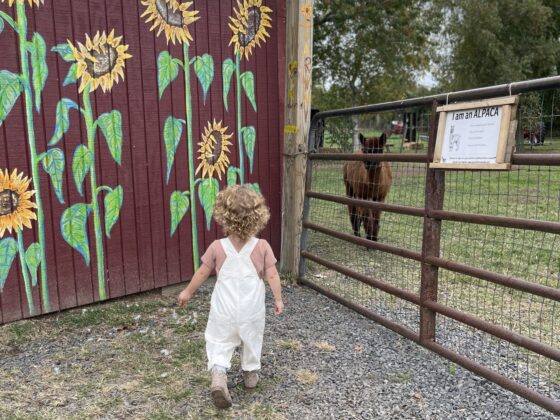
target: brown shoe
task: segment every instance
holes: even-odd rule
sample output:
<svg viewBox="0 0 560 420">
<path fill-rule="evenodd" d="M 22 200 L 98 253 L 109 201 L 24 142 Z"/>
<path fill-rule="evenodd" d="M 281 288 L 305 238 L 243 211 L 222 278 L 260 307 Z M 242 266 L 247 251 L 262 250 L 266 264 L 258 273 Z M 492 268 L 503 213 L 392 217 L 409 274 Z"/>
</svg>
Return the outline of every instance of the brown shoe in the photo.
<svg viewBox="0 0 560 420">
<path fill-rule="evenodd" d="M 212 370 L 212 374 L 211 393 L 213 400 L 214 404 L 219 408 L 228 408 L 232 406 L 232 400 L 228 390 L 227 383 L 227 376 L 225 372 L 221 372 L 217 370 Z"/>
<path fill-rule="evenodd" d="M 258 375 L 257 371 L 244 371 L 243 373 L 244 387 L 248 389 L 252 389 L 256 387 L 258 383 L 259 379 L 259 375 Z"/>
</svg>

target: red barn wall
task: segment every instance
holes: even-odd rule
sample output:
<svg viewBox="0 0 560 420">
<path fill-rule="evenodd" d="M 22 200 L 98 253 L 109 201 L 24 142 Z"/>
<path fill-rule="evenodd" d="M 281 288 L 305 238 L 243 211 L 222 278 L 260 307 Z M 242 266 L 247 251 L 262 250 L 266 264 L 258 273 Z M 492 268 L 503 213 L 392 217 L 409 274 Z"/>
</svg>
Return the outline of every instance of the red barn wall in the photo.
<svg viewBox="0 0 560 420">
<path fill-rule="evenodd" d="M 171 197 L 176 190 L 184 194 L 190 189 L 186 115 L 187 94 L 183 68 L 160 96 L 158 90 L 158 58 L 163 50 L 183 62 L 183 44 L 168 42 L 164 30 L 159 36 L 144 13 L 151 4 L 156 12 L 174 0 L 44 0 L 43 4 L 24 5 L 28 44 L 23 43 L 9 22 L 4 22 L 0 43 L 0 108 L 0 170 L 11 175 L 14 170 L 33 180 L 27 190 L 40 189 L 42 220 L 30 220 L 30 227 L 8 229 L 14 221 L 8 217 L 21 202 L 22 180 L 0 176 L 0 191 L 13 207 L 0 207 L 0 307 L 0 324 L 32 316 L 87 304 L 101 300 L 99 259 L 103 261 L 102 274 L 106 300 L 188 280 L 194 271 L 191 210 L 196 205 L 196 230 L 200 255 L 220 233 L 213 219 L 208 230 L 199 190 L 204 182 L 198 181 L 194 193 L 189 195 L 189 207 L 172 236 Z M 236 75 L 232 76 L 229 93 L 224 100 L 223 62 L 228 59 L 236 63 L 230 16 L 243 11 L 235 0 L 195 1 L 186 12 L 198 11 L 198 19 L 187 26 L 192 38 L 189 44 L 189 57 L 209 55 L 213 63 L 213 76 L 205 99 L 202 85 L 195 73 L 195 63 L 189 66 L 192 110 L 193 170 L 201 163 L 199 150 L 205 127 L 215 120 L 231 134 L 227 167 L 240 168 L 238 117 L 241 110 L 241 127 L 255 127 L 254 166 L 251 173 L 247 149 L 244 145 L 245 182 L 258 185 L 271 207 L 271 221 L 261 236 L 270 241 L 277 256 L 280 248 L 282 138 L 285 4 L 284 0 L 251 0 L 247 2 L 260 17 L 259 24 L 270 17 L 258 45 L 252 47 L 249 56 L 240 58 L 239 74 L 253 74 L 255 111 L 245 90 L 240 86 L 240 106 L 238 110 Z M 84 93 L 78 92 L 82 79 L 64 84 L 73 63 L 51 48 L 68 42 L 86 44 L 86 34 L 93 38 L 98 31 L 108 34 L 113 30 L 132 57 L 124 59 L 123 78 L 104 93 L 101 86 L 90 94 L 93 120 L 114 110 L 120 114 L 121 130 L 117 120 L 110 141 L 98 123 L 93 142 L 89 138 Z M 168 154 L 164 136 L 164 126 L 169 115 L 181 121 L 182 132 L 167 183 Z M 64 127 L 64 119 L 57 115 L 57 105 L 64 97 L 80 106 L 83 110 L 69 109 L 66 131 L 60 140 L 51 142 L 57 126 Z M 108 187 L 97 192 L 101 239 L 97 241 L 91 179 L 92 167 L 95 171 L 97 185 Z M 84 177 L 74 153 L 79 145 L 93 156 L 89 170 Z M 26 107 L 24 72 L 19 45 L 27 45 L 30 114 Z M 0 1 L 0 8 L 18 24 L 17 0 L 13 6 Z M 105 230 L 114 218 L 120 185 L 122 189 L 122 206 L 108 236 Z M 227 185 L 227 173 L 212 174 L 221 189 Z M 97 71 L 85 60 L 87 71 L 102 73 L 104 64 L 98 60 Z M 76 179 L 83 176 L 83 195 L 79 193 Z M 41 274 L 41 248 L 47 273 Z M 170 8 L 167 17 L 177 16 L 181 11 Z M 64 160 L 42 158 L 44 152 Z M 45 231 L 42 249 L 39 222 Z M 120 165 L 114 155 L 120 143 Z M 6 191 L 17 191 L 18 201 Z M 35 103 L 39 93 L 41 102 L 37 109 Z M 30 139 L 34 135 L 35 155 Z M 111 202 L 105 205 L 106 198 L 110 193 Z M 47 173 L 45 163 L 54 175 Z"/>
</svg>

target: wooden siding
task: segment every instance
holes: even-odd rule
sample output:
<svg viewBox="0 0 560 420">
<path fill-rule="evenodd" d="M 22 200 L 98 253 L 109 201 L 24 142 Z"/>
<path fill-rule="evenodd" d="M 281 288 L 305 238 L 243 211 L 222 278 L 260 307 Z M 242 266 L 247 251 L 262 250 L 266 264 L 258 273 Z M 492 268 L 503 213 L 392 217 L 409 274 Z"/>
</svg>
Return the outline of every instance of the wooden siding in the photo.
<svg viewBox="0 0 560 420">
<path fill-rule="evenodd" d="M 101 130 L 96 130 L 94 162 L 98 184 L 114 189 L 120 185 L 124 192 L 119 218 L 107 237 L 105 233 L 104 191 L 99 194 L 100 215 L 103 222 L 102 246 L 107 300 L 188 280 L 193 273 L 190 207 L 172 236 L 170 198 L 173 191 L 189 191 L 186 125 L 183 130 L 168 183 L 166 182 L 168 162 L 163 132 L 165 121 L 170 116 L 185 120 L 186 110 L 185 82 L 182 69 L 160 98 L 158 91 L 158 55 L 165 50 L 182 61 L 183 51 L 181 44 L 167 43 L 165 33 L 157 34 L 142 15 L 147 8 L 138 0 L 45 0 L 43 5 L 31 7 L 25 2 L 29 41 L 38 32 L 45 41 L 48 74 L 39 111 L 33 105 L 33 125 L 37 155 L 58 147 L 65 157 L 61 194 L 65 203 L 60 202 L 48 173 L 38 164 L 39 182 L 44 220 L 48 307 L 42 294 L 40 270 L 37 285 L 30 287 L 31 295 L 27 295 L 22 266 L 31 273 L 18 254 L 14 258 L 0 293 L 0 324 L 32 316 L 87 304 L 100 300 L 97 266 L 95 232 L 92 215 L 87 218 L 87 234 L 90 258 L 89 266 L 84 257 L 67 243 L 61 232 L 61 218 L 68 208 L 78 203 L 89 203 L 92 195 L 88 174 L 84 182 L 83 196 L 77 191 L 72 164 L 76 146 L 88 144 L 87 125 L 81 114 L 72 108 L 69 113 L 69 127 L 59 144 L 49 145 L 57 124 L 56 111 L 58 102 L 65 97 L 83 107 L 83 96 L 78 91 L 80 81 L 63 86 L 72 62 L 67 62 L 52 48 L 68 41 L 85 43 L 87 33 L 92 37 L 99 31 L 109 32 L 114 29 L 133 57 L 125 61 L 124 78 L 105 94 L 99 86 L 91 95 L 91 107 L 94 118 L 114 110 L 120 112 L 122 120 L 122 154 L 120 166 L 113 158 Z M 277 255 L 280 249 L 282 140 L 285 0 L 263 0 L 263 5 L 270 9 L 272 27 L 267 29 L 270 36 L 253 48 L 248 60 L 241 58 L 241 72 L 251 71 L 254 76 L 256 112 L 245 94 L 241 95 L 242 126 L 253 126 L 257 130 L 253 172 L 249 174 L 249 162 L 245 156 L 246 182 L 258 183 L 271 209 L 271 221 L 260 237 L 268 239 Z M 209 121 L 221 121 L 232 135 L 229 158 L 232 166 L 240 167 L 237 132 L 237 110 L 235 74 L 232 79 L 227 112 L 224 106 L 222 65 L 227 58 L 235 59 L 234 46 L 229 44 L 233 34 L 228 24 L 239 4 L 234 0 L 195 1 L 191 8 L 199 11 L 199 19 L 188 26 L 192 37 L 189 49 L 191 57 L 209 54 L 214 62 L 214 76 L 205 101 L 201 84 L 191 66 L 192 131 L 195 169 L 198 165 L 198 151 L 202 133 Z M 12 172 L 15 168 L 31 179 L 33 170 L 24 96 L 22 92 L 15 104 L 0 126 L 0 169 Z M 0 69 L 16 75 L 22 72 L 17 34 L 6 22 L 0 36 Z M 198 241 L 200 255 L 220 233 L 214 221 L 207 231 L 205 215 L 196 188 L 196 199 L 191 195 L 191 205 L 196 204 Z M 22 228 L 25 250 L 33 243 L 40 243 L 36 221 L 32 221 L 32 228 Z M 0 10 L 16 20 L 16 7 L 0 2 Z M 6 231 L 0 240 L 10 237 L 17 241 L 16 233 Z M 221 190 L 226 184 L 225 173 L 219 183 Z M 30 314 L 29 298 L 37 311 Z"/>
</svg>

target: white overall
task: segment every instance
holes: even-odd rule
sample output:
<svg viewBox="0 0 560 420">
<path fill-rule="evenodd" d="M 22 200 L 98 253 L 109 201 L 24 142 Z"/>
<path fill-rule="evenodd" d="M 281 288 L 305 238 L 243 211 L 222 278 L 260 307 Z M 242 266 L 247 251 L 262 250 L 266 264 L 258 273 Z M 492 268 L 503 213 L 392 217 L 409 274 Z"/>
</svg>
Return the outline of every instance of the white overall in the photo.
<svg viewBox="0 0 560 420">
<path fill-rule="evenodd" d="M 216 284 L 212 294 L 210 312 L 205 335 L 209 371 L 215 364 L 230 369 L 232 355 L 236 347 L 243 344 L 241 359 L 241 366 L 244 371 L 250 371 L 260 369 L 260 360 L 265 322 L 265 284 L 260 278 L 251 260 L 250 256 L 259 240 L 253 236 L 238 253 L 229 239 L 225 238 L 220 241 L 226 255 L 225 261 L 219 272 Z"/>
</svg>

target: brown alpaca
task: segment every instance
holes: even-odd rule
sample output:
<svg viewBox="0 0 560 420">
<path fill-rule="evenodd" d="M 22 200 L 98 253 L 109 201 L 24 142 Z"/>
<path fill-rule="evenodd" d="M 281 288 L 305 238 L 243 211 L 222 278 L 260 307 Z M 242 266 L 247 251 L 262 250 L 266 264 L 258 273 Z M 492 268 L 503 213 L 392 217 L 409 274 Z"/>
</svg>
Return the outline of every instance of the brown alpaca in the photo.
<svg viewBox="0 0 560 420">
<path fill-rule="evenodd" d="M 392 181 L 392 172 L 389 162 L 363 161 L 350 161 L 345 162 L 343 171 L 346 190 L 346 195 L 351 198 L 375 201 L 384 202 L 389 192 Z M 376 209 L 361 208 L 350 204 L 348 208 L 354 235 L 360 236 L 360 227 L 363 221 L 367 239 L 374 241 L 378 241 L 379 223 L 381 211 Z M 362 150 L 355 153 L 383 153 L 384 148 L 388 136 L 384 133 L 379 137 L 366 138 L 360 133 L 359 138 L 362 146 Z"/>
</svg>

